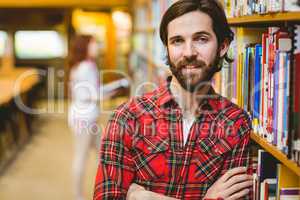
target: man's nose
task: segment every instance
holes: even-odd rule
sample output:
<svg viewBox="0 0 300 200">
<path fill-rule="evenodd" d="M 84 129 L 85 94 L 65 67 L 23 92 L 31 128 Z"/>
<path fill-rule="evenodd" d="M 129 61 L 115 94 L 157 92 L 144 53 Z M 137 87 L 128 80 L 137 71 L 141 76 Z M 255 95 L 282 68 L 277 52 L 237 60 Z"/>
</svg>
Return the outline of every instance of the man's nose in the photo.
<svg viewBox="0 0 300 200">
<path fill-rule="evenodd" d="M 193 44 L 189 42 L 190 43 L 186 43 L 183 54 L 184 54 L 184 57 L 192 57 L 196 55 L 196 51 L 194 46 Z"/>
</svg>

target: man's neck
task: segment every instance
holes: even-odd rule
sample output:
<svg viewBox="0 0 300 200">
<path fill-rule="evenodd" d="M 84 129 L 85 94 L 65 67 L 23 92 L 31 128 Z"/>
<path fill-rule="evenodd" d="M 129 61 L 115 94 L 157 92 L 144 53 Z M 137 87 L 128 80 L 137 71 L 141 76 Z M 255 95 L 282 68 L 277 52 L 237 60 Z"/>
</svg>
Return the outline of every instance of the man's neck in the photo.
<svg viewBox="0 0 300 200">
<path fill-rule="evenodd" d="M 196 111 L 201 103 L 203 99 L 203 98 L 200 97 L 204 97 L 207 95 L 211 85 L 206 85 L 200 89 L 192 93 L 188 91 L 181 87 L 181 86 L 177 80 L 176 77 L 172 76 L 172 80 L 170 83 L 170 89 L 176 101 L 182 110 L 183 112 L 184 117 L 190 118 L 195 116 Z"/>
</svg>

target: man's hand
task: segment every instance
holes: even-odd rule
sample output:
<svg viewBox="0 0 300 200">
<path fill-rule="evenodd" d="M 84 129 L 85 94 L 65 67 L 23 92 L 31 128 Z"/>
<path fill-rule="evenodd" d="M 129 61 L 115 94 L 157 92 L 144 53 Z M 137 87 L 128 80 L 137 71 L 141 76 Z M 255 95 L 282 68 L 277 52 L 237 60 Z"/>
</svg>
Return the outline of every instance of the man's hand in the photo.
<svg viewBox="0 0 300 200">
<path fill-rule="evenodd" d="M 205 199 L 213 199 L 222 198 L 225 200 L 236 200 L 241 198 L 245 196 L 250 192 L 250 188 L 253 184 L 253 180 L 252 175 L 245 174 L 247 169 L 244 167 L 238 167 L 232 169 L 228 171 L 213 184 L 208 190 L 204 198 Z"/>
<path fill-rule="evenodd" d="M 146 189 L 141 186 L 136 184 L 132 184 L 129 189 L 127 193 L 127 195 L 126 199 L 129 200 L 177 200 L 175 199 L 170 197 L 164 196 L 160 194 L 145 190 Z"/>
</svg>

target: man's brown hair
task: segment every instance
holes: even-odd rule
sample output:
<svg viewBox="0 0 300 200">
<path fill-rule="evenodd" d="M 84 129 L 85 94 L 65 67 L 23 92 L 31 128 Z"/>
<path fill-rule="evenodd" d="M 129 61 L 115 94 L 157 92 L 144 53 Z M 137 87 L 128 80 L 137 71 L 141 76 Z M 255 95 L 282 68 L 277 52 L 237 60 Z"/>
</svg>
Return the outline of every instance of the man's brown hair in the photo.
<svg viewBox="0 0 300 200">
<path fill-rule="evenodd" d="M 197 10 L 206 14 L 212 19 L 213 25 L 213 30 L 216 35 L 218 43 L 218 48 L 226 40 L 228 40 L 229 45 L 234 38 L 234 34 L 230 28 L 228 24 L 226 16 L 222 5 L 216 0 L 180 0 L 175 3 L 167 10 L 162 19 L 160 26 L 160 37 L 164 45 L 167 46 L 168 44 L 168 24 L 173 20 L 187 13 L 192 12 Z M 234 61 L 228 57 L 227 52 L 223 57 L 228 63 Z"/>
</svg>

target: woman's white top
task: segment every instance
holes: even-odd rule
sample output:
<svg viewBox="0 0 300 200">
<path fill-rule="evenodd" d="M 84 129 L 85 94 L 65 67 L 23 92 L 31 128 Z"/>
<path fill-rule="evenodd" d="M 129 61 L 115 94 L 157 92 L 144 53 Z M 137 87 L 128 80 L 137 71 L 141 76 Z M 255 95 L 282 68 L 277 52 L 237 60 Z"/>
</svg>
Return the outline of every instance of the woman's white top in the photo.
<svg viewBox="0 0 300 200">
<path fill-rule="evenodd" d="M 71 98 L 71 102 L 69 108 L 68 119 L 70 127 L 74 127 L 78 125 L 79 121 L 83 122 L 91 122 L 97 120 L 99 113 L 98 101 L 99 99 L 99 75 L 96 64 L 91 61 L 82 61 L 75 67 L 71 70 L 70 77 L 69 87 Z"/>
</svg>

